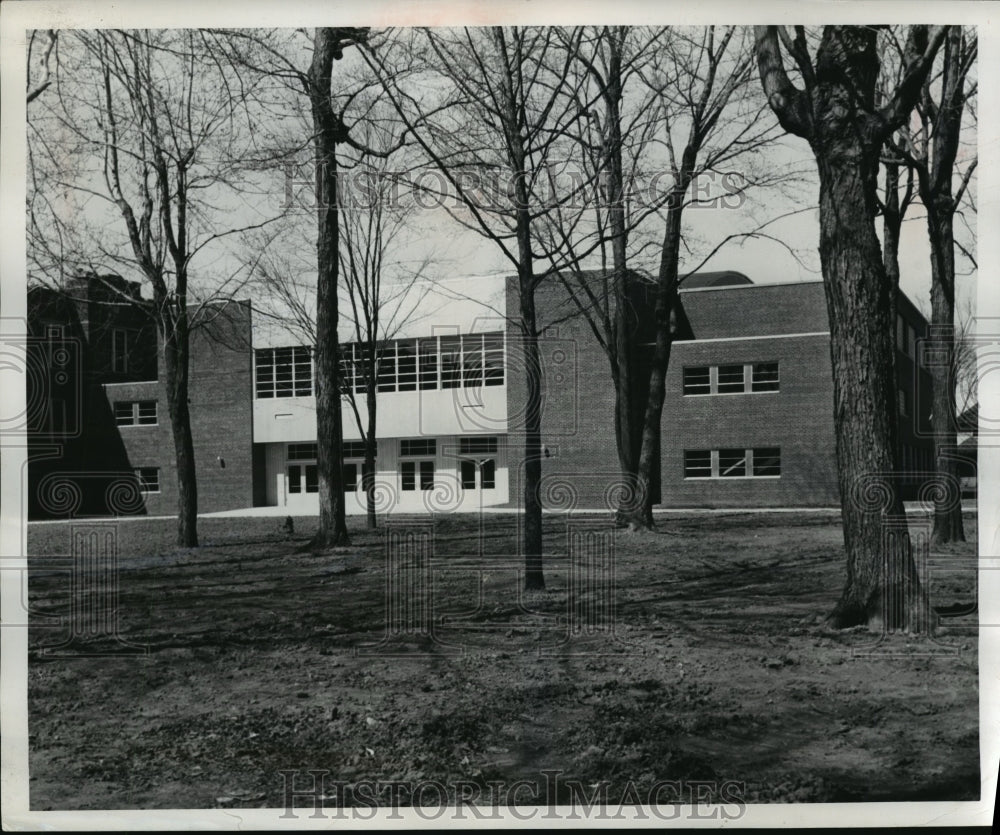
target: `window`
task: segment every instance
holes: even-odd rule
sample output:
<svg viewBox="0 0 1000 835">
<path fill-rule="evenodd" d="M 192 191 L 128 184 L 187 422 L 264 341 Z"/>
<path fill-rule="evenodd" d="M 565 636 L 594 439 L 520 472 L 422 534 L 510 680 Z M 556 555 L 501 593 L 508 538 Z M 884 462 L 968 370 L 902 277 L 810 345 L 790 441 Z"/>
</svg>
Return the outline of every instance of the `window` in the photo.
<svg viewBox="0 0 1000 835">
<path fill-rule="evenodd" d="M 263 398 L 311 396 L 313 392 L 312 381 L 312 351 L 307 347 L 297 347 L 258 349 L 255 353 L 255 392 L 257 398 Z"/>
<path fill-rule="evenodd" d="M 780 448 L 754 448 L 752 451 L 752 473 L 754 477 L 775 477 L 780 476 L 781 471 Z"/>
<path fill-rule="evenodd" d="M 685 478 L 710 478 L 712 475 L 712 454 L 710 450 L 686 450 L 684 454 L 684 474 Z"/>
<path fill-rule="evenodd" d="M 363 458 L 365 455 L 365 443 L 362 441 L 344 441 L 342 445 L 343 458 Z"/>
<path fill-rule="evenodd" d="M 461 386 L 461 337 L 454 337 L 441 337 L 440 342 L 441 389 L 457 388 Z"/>
<path fill-rule="evenodd" d="M 747 459 L 746 450 L 740 449 L 721 449 L 719 452 L 719 477 L 723 478 L 744 477 L 747 475 Z"/>
<path fill-rule="evenodd" d="M 436 439 L 405 439 L 401 441 L 401 447 L 400 454 L 403 456 L 432 456 L 436 454 Z"/>
<path fill-rule="evenodd" d="M 396 348 L 395 343 L 390 342 L 380 346 L 380 355 L 378 359 L 376 381 L 376 392 L 396 392 Z"/>
<path fill-rule="evenodd" d="M 118 426 L 157 425 L 157 401 L 119 401 L 114 404 L 114 411 L 115 421 Z"/>
<path fill-rule="evenodd" d="M 504 365 L 503 338 L 502 334 L 497 333 L 483 335 L 484 363 L 484 381 L 486 386 L 498 386 L 504 384 Z"/>
<path fill-rule="evenodd" d="M 460 467 L 461 473 L 461 485 L 463 489 L 476 489 L 476 462 L 469 460 L 463 460 Z"/>
<path fill-rule="evenodd" d="M 483 463 L 480 468 L 481 474 L 481 485 L 482 489 L 495 489 L 495 476 L 496 464 L 494 460 L 490 459 Z"/>
<path fill-rule="evenodd" d="M 683 370 L 683 395 L 702 395 L 711 393 L 711 382 L 710 367 L 685 367 Z"/>
<path fill-rule="evenodd" d="M 687 450 L 684 454 L 684 478 L 752 478 L 781 477 L 781 460 L 780 447 L 762 447 L 750 449 L 721 449 L 717 451 L 707 450 Z M 717 466 L 713 468 L 713 456 L 717 456 Z"/>
<path fill-rule="evenodd" d="M 417 473 L 419 473 L 419 485 L 421 490 L 431 490 L 434 486 L 434 463 L 430 461 L 403 461 L 401 465 L 402 490 L 407 491 L 412 491 L 416 489 L 417 479 Z"/>
<path fill-rule="evenodd" d="M 288 492 L 291 494 L 297 494 L 302 492 L 301 485 L 301 473 L 302 469 L 300 465 L 290 465 L 287 470 L 288 474 Z"/>
<path fill-rule="evenodd" d="M 417 390 L 417 363 L 416 344 L 415 340 L 402 340 L 396 343 L 397 383 L 397 390 L 402 392 Z"/>
<path fill-rule="evenodd" d="M 127 330 L 121 329 L 114 329 L 112 333 L 112 371 L 115 373 L 124 374 L 128 374 L 128 359 L 130 344 L 129 334 Z"/>
<path fill-rule="evenodd" d="M 460 454 L 467 455 L 492 454 L 496 454 L 498 447 L 497 437 L 464 437 L 460 439 Z"/>
<path fill-rule="evenodd" d="M 343 466 L 343 480 L 345 492 L 354 492 L 358 489 L 359 473 L 359 466 L 355 463 L 345 463 Z"/>
<path fill-rule="evenodd" d="M 307 493 L 318 493 L 318 469 L 316 464 L 308 464 L 304 466 L 305 474 L 305 485 Z"/>
<path fill-rule="evenodd" d="M 317 443 L 288 443 L 287 460 L 292 461 L 315 460 L 317 457 Z"/>
<path fill-rule="evenodd" d="M 159 471 L 159 467 L 141 467 L 134 470 L 139 483 L 139 489 L 144 493 L 160 493 Z"/>
<path fill-rule="evenodd" d="M 769 362 L 767 363 L 756 363 L 752 365 L 751 388 L 751 392 L 766 392 L 779 390 L 779 371 L 777 362 Z"/>
<path fill-rule="evenodd" d="M 897 389 L 897 399 L 899 414 L 905 417 L 908 417 L 910 413 L 910 407 L 909 392 L 902 388 Z"/>
<path fill-rule="evenodd" d="M 723 365 L 718 367 L 718 380 L 717 389 L 718 393 L 741 393 L 745 391 L 744 376 L 744 365 Z"/>
<path fill-rule="evenodd" d="M 478 334 L 462 336 L 463 370 L 463 386 L 468 387 L 477 387 L 483 385 L 483 369 L 482 336 Z"/>
<path fill-rule="evenodd" d="M 424 339 L 419 341 L 419 389 L 424 390 L 438 389 L 438 352 L 436 339 Z"/>
</svg>

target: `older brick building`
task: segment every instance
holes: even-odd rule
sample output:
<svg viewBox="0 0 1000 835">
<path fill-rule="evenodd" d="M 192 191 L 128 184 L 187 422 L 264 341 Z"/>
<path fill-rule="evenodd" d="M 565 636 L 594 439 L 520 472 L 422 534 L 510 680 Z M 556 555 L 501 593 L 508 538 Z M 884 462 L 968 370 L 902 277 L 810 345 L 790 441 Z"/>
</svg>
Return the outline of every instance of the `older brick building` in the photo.
<svg viewBox="0 0 1000 835">
<path fill-rule="evenodd" d="M 838 504 L 828 323 L 821 282 L 755 284 L 740 273 L 690 275 L 683 283 L 669 370 L 654 500 L 665 507 L 833 506 Z M 441 281 L 389 343 L 378 376 L 379 427 L 376 484 L 380 512 L 472 511 L 481 506 L 518 506 L 521 493 L 520 453 L 525 384 L 520 335 L 512 324 L 517 306 L 513 280 L 494 277 Z M 45 380 L 32 439 L 30 486 L 32 515 L 127 513 L 173 514 L 176 504 L 173 449 L 156 339 L 135 285 L 113 276 L 76 281 L 67 295 L 33 289 L 29 306 L 38 380 Z M 192 338 L 190 401 L 201 512 L 267 505 L 300 514 L 317 512 L 316 433 L 312 356 L 286 331 L 255 320 L 248 302 L 234 302 L 202 311 Z M 614 395 L 607 356 L 559 281 L 547 281 L 538 289 L 537 304 L 545 330 L 540 344 L 544 377 L 542 499 L 550 510 L 613 507 L 621 484 L 614 438 Z M 915 359 L 927 322 L 902 294 L 897 325 L 897 400 L 900 411 L 900 466 L 907 471 L 930 470 L 929 376 Z M 653 337 L 648 286 L 637 280 L 632 287 L 633 328 L 639 348 L 634 359 L 635 400 L 640 415 L 648 376 L 647 348 Z M 345 465 L 349 513 L 363 512 L 361 435 L 345 396 Z M 362 422 L 365 417 L 353 346 L 347 342 L 343 367 Z M 139 488 L 115 492 L 127 482 Z M 120 304 L 124 293 L 136 304 Z"/>
</svg>

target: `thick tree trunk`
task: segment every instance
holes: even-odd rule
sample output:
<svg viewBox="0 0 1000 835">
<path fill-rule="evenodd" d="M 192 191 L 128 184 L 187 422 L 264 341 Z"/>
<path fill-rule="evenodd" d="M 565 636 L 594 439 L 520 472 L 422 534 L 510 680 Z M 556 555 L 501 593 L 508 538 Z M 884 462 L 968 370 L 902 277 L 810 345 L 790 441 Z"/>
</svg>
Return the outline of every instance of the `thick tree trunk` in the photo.
<svg viewBox="0 0 1000 835">
<path fill-rule="evenodd" d="M 820 252 L 830 325 L 834 391 L 834 420 L 848 577 L 841 597 L 829 618 L 830 625 L 840 628 L 867 623 L 870 629 L 904 628 L 919 632 L 926 629 L 924 600 L 913 561 L 904 510 L 894 477 L 894 452 L 897 441 L 894 366 L 893 288 L 886 275 L 874 226 L 878 147 L 849 136 L 814 144 L 820 175 Z"/>
<path fill-rule="evenodd" d="M 312 65 L 309 72 L 311 105 L 315 130 L 316 191 L 317 209 L 317 340 L 315 362 L 316 371 L 317 453 L 319 514 L 318 530 L 311 543 L 313 547 L 341 546 L 349 544 L 344 503 L 342 464 L 343 433 L 339 359 L 338 326 L 339 231 L 336 145 L 341 138 L 342 126 L 336 118 L 330 100 L 332 64 L 338 46 L 333 30 L 317 28 Z"/>
<path fill-rule="evenodd" d="M 961 506 L 957 461 L 954 453 L 957 447 L 954 393 L 954 264 L 953 213 L 950 196 L 928 211 L 928 226 L 931 249 L 932 278 L 931 299 L 932 304 L 930 350 L 935 359 L 930 368 L 932 380 L 932 413 L 931 422 L 935 448 L 936 468 L 941 480 L 935 495 L 932 541 L 936 544 L 965 540 Z"/>
<path fill-rule="evenodd" d="M 181 547 L 198 547 L 197 512 L 198 505 L 196 472 L 188 395 L 189 389 L 189 334 L 186 310 L 179 309 L 164 318 L 165 324 L 161 333 L 163 339 L 166 382 L 167 403 L 174 446 L 178 495 L 178 517 L 177 544 Z"/>
<path fill-rule="evenodd" d="M 899 255 L 899 245 L 903 213 L 898 192 L 900 181 L 900 165 L 894 162 L 884 162 L 883 167 L 885 174 L 885 196 L 883 204 L 883 241 L 882 246 L 883 262 L 887 278 L 892 287 L 890 318 L 893 328 L 896 328 L 900 276 Z M 901 446 L 898 440 L 894 450 L 894 467 L 897 472 L 902 472 L 903 459 Z M 892 351 L 894 363 L 896 359 L 896 350 Z"/>
</svg>

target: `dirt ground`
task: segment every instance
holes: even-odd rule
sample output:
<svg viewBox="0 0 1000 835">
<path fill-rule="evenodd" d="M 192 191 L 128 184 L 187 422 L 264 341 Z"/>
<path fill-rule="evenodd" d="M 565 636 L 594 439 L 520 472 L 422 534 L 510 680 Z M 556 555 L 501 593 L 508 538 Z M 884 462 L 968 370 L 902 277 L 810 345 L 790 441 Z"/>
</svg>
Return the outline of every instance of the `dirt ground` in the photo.
<svg viewBox="0 0 1000 835">
<path fill-rule="evenodd" d="M 566 802 L 569 783 L 606 784 L 611 802 L 645 802 L 657 781 L 706 781 L 747 802 L 976 799 L 979 795 L 975 518 L 966 516 L 969 543 L 931 554 L 925 568 L 932 604 L 947 615 L 935 638 L 829 631 L 821 624 L 843 585 L 843 549 L 838 516 L 813 514 L 670 515 L 653 535 L 615 532 L 605 519 L 546 517 L 547 591 L 519 592 L 516 516 L 457 516 L 397 521 L 390 531 L 367 532 L 352 518 L 353 547 L 325 555 L 302 552 L 316 519 L 295 519 L 295 535 L 285 536 L 275 519 L 207 519 L 200 521 L 201 549 L 179 551 L 171 546 L 172 521 L 125 521 L 116 526 L 119 558 L 118 635 L 147 654 L 130 654 L 103 633 L 61 650 L 69 626 L 44 627 L 44 616 L 67 612 L 71 582 L 49 557 L 70 553 L 70 524 L 31 525 L 29 698 L 31 807 L 37 810 L 148 808 L 284 807 L 285 771 L 297 772 L 295 787 L 309 786 L 308 770 L 326 770 L 343 798 L 363 781 L 402 782 L 400 803 L 438 803 L 439 798 L 407 795 L 413 785 L 508 787 L 523 778 L 538 788 L 518 794 L 517 803 Z"/>
</svg>

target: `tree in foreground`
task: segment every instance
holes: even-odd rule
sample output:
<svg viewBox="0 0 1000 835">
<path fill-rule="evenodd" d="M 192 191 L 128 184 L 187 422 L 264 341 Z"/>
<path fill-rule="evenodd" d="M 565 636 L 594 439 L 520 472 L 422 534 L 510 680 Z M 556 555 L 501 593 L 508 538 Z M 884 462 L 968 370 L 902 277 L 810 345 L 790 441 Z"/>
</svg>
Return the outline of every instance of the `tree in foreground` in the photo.
<svg viewBox="0 0 1000 835">
<path fill-rule="evenodd" d="M 200 318 L 197 306 L 232 297 L 234 276 L 219 277 L 209 265 L 226 255 L 219 247 L 222 238 L 248 229 L 229 227 L 217 203 L 228 200 L 229 211 L 240 198 L 240 170 L 248 135 L 234 128 L 234 113 L 245 104 L 247 89 L 238 94 L 231 75 L 215 61 L 201 33 L 194 31 L 109 31 L 61 33 L 58 66 L 33 88 L 38 92 L 29 111 L 29 163 L 28 252 L 35 273 L 50 286 L 62 287 L 74 273 L 97 275 L 116 269 L 141 278 L 149 294 L 139 301 L 112 284 L 105 284 L 121 304 L 139 308 L 157 329 L 163 353 L 167 404 L 173 441 L 178 490 L 178 546 L 197 546 L 197 485 L 189 399 L 190 335 Z M 207 265 L 196 284 L 191 282 L 200 264 Z M 48 50 L 57 41 L 50 34 Z"/>
<path fill-rule="evenodd" d="M 795 27 L 794 37 L 781 26 L 756 27 L 756 49 L 760 78 L 769 103 L 786 131 L 807 140 L 815 156 L 820 180 L 820 256 L 830 324 L 837 462 L 847 563 L 846 584 L 828 622 L 838 628 L 867 624 L 871 629 L 898 628 L 921 631 L 927 628 L 925 599 L 913 561 L 902 501 L 892 482 L 898 429 L 894 391 L 894 288 L 886 272 L 875 227 L 879 157 L 885 141 L 911 114 L 948 28 L 909 27 L 901 79 L 879 107 L 875 104 L 880 65 L 876 30 L 870 27 L 824 26 L 813 58 L 804 27 Z M 782 50 L 793 60 L 799 84 L 792 83 Z"/>
</svg>

